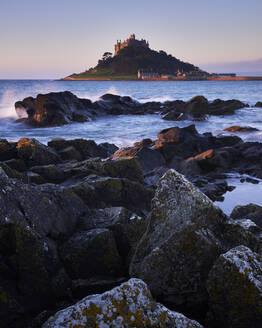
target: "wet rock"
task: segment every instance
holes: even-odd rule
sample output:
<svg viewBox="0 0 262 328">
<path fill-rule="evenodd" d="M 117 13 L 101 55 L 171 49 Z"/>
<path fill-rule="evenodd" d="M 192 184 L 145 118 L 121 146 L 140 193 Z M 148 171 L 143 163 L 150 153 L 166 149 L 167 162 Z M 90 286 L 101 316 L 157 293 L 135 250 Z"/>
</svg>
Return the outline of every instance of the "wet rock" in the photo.
<svg viewBox="0 0 262 328">
<path fill-rule="evenodd" d="M 0 167 L 4 170 L 8 177 L 17 179 L 26 183 L 28 182 L 28 178 L 27 175 L 9 167 L 9 166 L 4 163 L 2 163 L 1 165 L 0 163 Z"/>
<path fill-rule="evenodd" d="M 195 118 L 204 118 L 208 110 L 208 101 L 205 97 L 201 96 L 195 96 L 186 103 L 185 108 L 185 112 Z"/>
<path fill-rule="evenodd" d="M 195 321 L 189 319 L 179 313 L 171 311 L 159 303 L 154 301 L 147 286 L 143 281 L 136 279 L 130 279 L 129 281 L 115 288 L 110 291 L 100 295 L 92 295 L 85 298 L 76 304 L 57 313 L 46 322 L 42 327 L 49 328 L 61 327 L 68 324 L 94 327 L 92 326 L 130 327 L 134 326 L 140 328 L 147 326 L 154 327 L 172 327 L 176 328 L 183 327 L 201 328 L 202 326 Z M 79 313 L 76 319 L 74 313 Z"/>
<path fill-rule="evenodd" d="M 207 297 L 205 287 L 205 282 L 214 261 L 223 250 L 222 238 L 219 228 L 227 219 L 220 209 L 214 206 L 210 200 L 182 176 L 173 170 L 170 170 L 161 178 L 152 203 L 152 212 L 149 218 L 149 224 L 145 233 L 138 245 L 130 266 L 130 275 L 143 279 L 148 285 L 154 296 L 166 303 L 179 307 L 195 316 L 201 315 L 201 311 L 205 311 Z"/>
<path fill-rule="evenodd" d="M 214 265 L 209 274 L 209 278 L 207 284 L 207 288 L 209 295 L 209 305 L 210 311 L 208 317 L 208 327 L 230 327 L 234 328 L 247 327 L 252 327 L 257 328 L 261 326 L 262 318 L 262 256 L 253 252 L 248 248 L 243 246 L 239 246 L 221 255 Z"/>
<path fill-rule="evenodd" d="M 262 207 L 258 205 L 254 204 L 247 204 L 249 205 L 241 206 L 236 206 L 233 210 L 230 216 L 231 216 L 231 218 L 235 220 L 244 219 L 250 220 L 260 227 L 262 228 Z"/>
<path fill-rule="evenodd" d="M 242 102 L 238 100 L 225 100 L 217 99 L 208 104 L 208 114 L 211 115 L 230 115 L 234 114 L 235 110 L 240 109 L 245 107 L 249 107 L 249 105 Z"/>
<path fill-rule="evenodd" d="M 121 277 L 123 274 L 123 267 L 121 259 L 117 249 L 113 233 L 109 229 L 93 229 L 89 231 L 83 231 L 75 234 L 65 243 L 61 249 L 60 254 L 62 261 L 63 261 L 67 271 L 73 279 L 85 279 L 98 276 Z"/>
<path fill-rule="evenodd" d="M 15 107 L 18 117 L 24 121 L 25 123 L 36 127 L 47 126 L 52 126 L 63 125 L 73 121 L 84 122 L 95 116 L 91 101 L 87 99 L 80 99 L 68 91 L 64 92 L 53 92 L 45 95 L 39 94 L 36 98 L 30 97 L 26 98 L 22 101 L 15 102 Z"/>
<path fill-rule="evenodd" d="M 26 162 L 28 166 L 43 165 L 45 165 L 59 163 L 61 160 L 57 154 L 48 147 L 40 143 L 40 142 L 33 138 L 21 138 L 18 142 L 16 147 L 17 151 L 18 157 L 22 159 Z"/>
<path fill-rule="evenodd" d="M 255 105 L 255 107 L 262 107 L 262 102 L 258 101 Z"/>
<path fill-rule="evenodd" d="M 231 126 L 229 127 L 224 129 L 223 131 L 236 132 L 246 132 L 259 131 L 258 129 L 248 126 L 241 127 L 239 126 Z"/>
</svg>

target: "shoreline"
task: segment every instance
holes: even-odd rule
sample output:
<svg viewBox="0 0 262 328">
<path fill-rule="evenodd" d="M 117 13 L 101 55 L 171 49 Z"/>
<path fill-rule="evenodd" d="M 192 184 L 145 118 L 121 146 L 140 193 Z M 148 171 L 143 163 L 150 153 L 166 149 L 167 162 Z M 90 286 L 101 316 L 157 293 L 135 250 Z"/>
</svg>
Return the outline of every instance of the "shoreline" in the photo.
<svg viewBox="0 0 262 328">
<path fill-rule="evenodd" d="M 121 79 L 115 78 L 117 79 L 111 78 L 68 78 L 68 77 L 57 80 L 58 81 L 131 81 L 138 82 L 155 81 L 160 82 L 158 81 L 165 82 L 174 82 L 181 81 L 179 82 L 190 81 L 262 81 L 262 76 L 237 76 L 235 77 L 208 77 L 204 79 L 190 79 L 186 78 L 166 79 L 157 78 L 153 79 L 145 79 L 141 80 L 137 79 Z"/>
</svg>

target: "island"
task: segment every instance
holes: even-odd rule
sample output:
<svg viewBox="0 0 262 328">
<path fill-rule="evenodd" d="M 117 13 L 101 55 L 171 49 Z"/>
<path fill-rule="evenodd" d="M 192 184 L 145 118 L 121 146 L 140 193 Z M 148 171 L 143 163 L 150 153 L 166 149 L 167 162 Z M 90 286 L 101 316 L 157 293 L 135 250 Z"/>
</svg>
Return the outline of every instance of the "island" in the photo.
<svg viewBox="0 0 262 328">
<path fill-rule="evenodd" d="M 137 40 L 135 34 L 131 34 L 125 41 L 117 40 L 114 49 L 114 54 L 110 52 L 105 52 L 95 67 L 80 73 L 74 73 L 62 79 L 63 80 L 78 81 L 85 80 L 89 81 L 96 80 L 106 81 L 117 80 L 156 81 L 188 81 L 200 80 L 227 81 L 262 80 L 262 77 L 248 77 L 238 76 L 234 73 L 209 73 L 192 64 L 178 59 L 162 50 L 159 51 L 153 50 L 149 47 L 149 42 L 144 39 Z"/>
</svg>

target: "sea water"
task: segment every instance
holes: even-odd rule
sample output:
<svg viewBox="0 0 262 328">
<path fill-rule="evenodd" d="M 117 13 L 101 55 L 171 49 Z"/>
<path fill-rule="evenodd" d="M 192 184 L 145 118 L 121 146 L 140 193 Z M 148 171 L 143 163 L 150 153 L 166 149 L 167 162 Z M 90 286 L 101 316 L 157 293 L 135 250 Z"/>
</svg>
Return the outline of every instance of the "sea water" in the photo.
<svg viewBox="0 0 262 328">
<path fill-rule="evenodd" d="M 232 125 L 249 126 L 255 127 L 261 131 L 238 134 L 244 141 L 255 141 L 262 142 L 262 108 L 254 108 L 256 101 L 262 101 L 262 81 L 167 81 L 163 82 L 153 81 L 70 81 L 36 80 L 0 80 L 0 137 L 15 141 L 22 137 L 33 137 L 44 143 L 56 137 L 68 139 L 78 138 L 93 139 L 98 143 L 105 142 L 115 143 L 118 147 L 129 145 L 144 138 L 150 138 L 155 139 L 159 131 L 165 128 L 175 126 L 183 127 L 193 123 L 199 132 L 211 132 L 215 135 L 224 135 L 223 129 Z M 156 114 L 148 115 L 131 115 L 109 116 L 85 123 L 74 123 L 64 126 L 48 128 L 32 128 L 20 123 L 14 123 L 17 118 L 14 106 L 15 102 L 29 96 L 35 96 L 40 93 L 56 92 L 68 90 L 79 97 L 88 98 L 93 101 L 98 100 L 101 95 L 108 93 L 123 95 L 127 95 L 141 102 L 154 101 L 162 101 L 180 99 L 185 101 L 197 95 L 203 95 L 210 101 L 219 98 L 224 100 L 233 99 L 241 100 L 251 106 L 236 111 L 234 115 L 224 116 L 209 116 L 206 121 L 199 122 L 185 121 L 178 122 L 166 121 Z M 237 187 L 234 192 L 226 194 L 226 200 L 220 205 L 228 214 L 234 205 L 239 204 L 243 205 L 253 201 L 255 196 L 256 203 L 262 205 L 261 189 L 262 183 L 258 185 L 241 184 L 237 178 L 231 183 Z"/>
</svg>

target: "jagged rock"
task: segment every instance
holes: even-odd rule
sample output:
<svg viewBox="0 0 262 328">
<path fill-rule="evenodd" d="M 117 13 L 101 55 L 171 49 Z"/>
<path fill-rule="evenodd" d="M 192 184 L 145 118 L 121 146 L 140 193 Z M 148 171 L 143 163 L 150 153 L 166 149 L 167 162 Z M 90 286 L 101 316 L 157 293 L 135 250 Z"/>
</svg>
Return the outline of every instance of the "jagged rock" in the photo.
<svg viewBox="0 0 262 328">
<path fill-rule="evenodd" d="M 248 248 L 244 246 L 239 246 L 221 255 L 215 263 L 209 274 L 209 278 L 207 284 L 207 288 L 209 295 L 209 307 L 210 311 L 208 317 L 208 327 L 230 327 L 235 328 L 248 327 L 257 328 L 261 327 L 262 317 L 262 256 L 253 252 Z"/>
<path fill-rule="evenodd" d="M 8 176 L 8 177 L 17 179 L 26 183 L 28 182 L 28 178 L 27 175 L 9 167 L 9 166 L 4 163 L 3 162 L 0 166 L 5 172 Z"/>
<path fill-rule="evenodd" d="M 54 126 L 66 124 L 73 121 L 84 122 L 82 121 L 87 121 L 94 116 L 94 112 L 91 101 L 87 99 L 80 99 L 68 91 L 63 92 L 54 92 L 43 95 L 39 94 L 36 98 L 30 97 L 26 98 L 22 101 L 15 102 L 15 107 L 18 117 L 27 124 L 38 127 L 45 126 Z"/>
<path fill-rule="evenodd" d="M 152 202 L 152 212 L 149 218 L 149 224 L 145 233 L 138 245 L 130 266 L 130 276 L 139 277 L 145 281 L 154 295 L 163 301 L 176 306 L 180 306 L 189 313 L 200 315 L 201 311 L 205 310 L 206 295 L 205 284 L 209 271 L 218 255 L 223 251 L 222 236 L 219 228 L 227 219 L 223 212 L 218 208 L 202 193 L 182 176 L 173 170 L 169 170 L 161 179 Z"/>
<path fill-rule="evenodd" d="M 72 160 L 81 161 L 82 159 L 82 157 L 80 153 L 72 146 L 68 146 L 70 147 L 67 147 L 58 152 L 61 158 L 66 161 L 67 160 Z"/>
<path fill-rule="evenodd" d="M 98 276 L 120 277 L 123 276 L 123 265 L 119 254 L 117 248 L 113 233 L 107 229 L 98 228 L 87 231 L 78 232 L 71 237 L 62 247 L 60 253 L 61 258 L 64 263 L 68 273 L 74 279 L 85 279 Z"/>
<path fill-rule="evenodd" d="M 26 164 L 24 160 L 20 159 L 12 158 L 14 159 L 12 159 L 5 161 L 5 164 L 11 168 L 12 169 L 14 169 L 20 172 L 23 172 L 27 170 Z"/>
<path fill-rule="evenodd" d="M 89 296 L 83 299 L 74 305 L 70 307 L 58 312 L 45 323 L 41 328 L 55 328 L 62 327 L 66 325 L 74 326 L 93 327 L 97 326 L 102 327 L 135 327 L 139 328 L 146 327 L 155 327 L 159 328 L 164 327 L 183 328 L 181 327 L 201 328 L 202 326 L 195 321 L 189 319 L 179 313 L 171 311 L 159 303 L 154 302 L 149 290 L 143 281 L 136 279 L 130 279 L 129 281 L 103 294 Z"/>
<path fill-rule="evenodd" d="M 33 138 L 21 138 L 18 142 L 16 147 L 17 151 L 18 157 L 22 159 L 26 162 L 28 166 L 43 165 L 53 164 L 58 163 L 61 161 L 58 155 L 48 147 L 40 143 L 40 142 Z"/>
<path fill-rule="evenodd" d="M 233 210 L 230 216 L 235 220 L 244 219 L 250 220 L 254 222 L 257 225 L 262 228 L 262 207 L 258 205 L 254 204 L 247 204 L 249 205 L 241 206 L 236 206 Z"/>
</svg>

